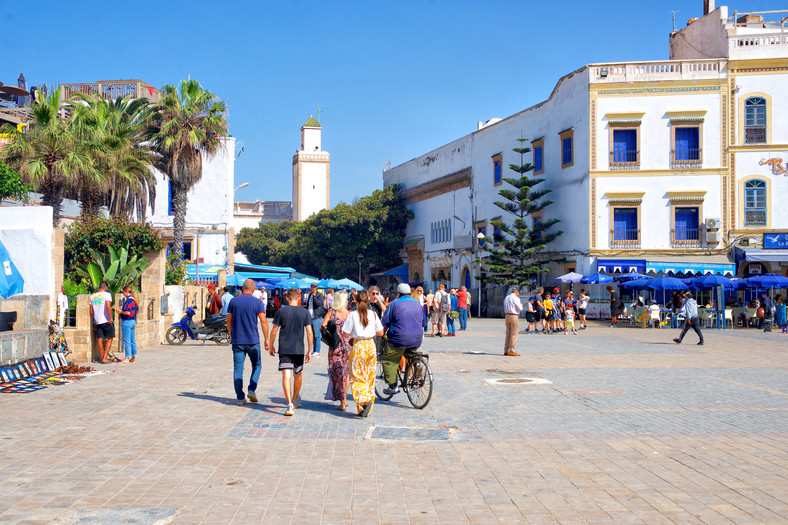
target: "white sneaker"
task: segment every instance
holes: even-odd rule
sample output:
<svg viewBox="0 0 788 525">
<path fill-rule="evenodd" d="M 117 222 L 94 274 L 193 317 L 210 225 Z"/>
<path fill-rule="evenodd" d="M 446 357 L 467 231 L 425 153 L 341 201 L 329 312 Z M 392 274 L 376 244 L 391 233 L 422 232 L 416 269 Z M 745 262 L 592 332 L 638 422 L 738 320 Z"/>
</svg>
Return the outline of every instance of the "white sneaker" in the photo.
<svg viewBox="0 0 788 525">
<path fill-rule="evenodd" d="M 289 404 L 287 409 L 284 414 L 286 416 L 293 416 L 294 414 L 294 408 L 293 404 Z"/>
</svg>

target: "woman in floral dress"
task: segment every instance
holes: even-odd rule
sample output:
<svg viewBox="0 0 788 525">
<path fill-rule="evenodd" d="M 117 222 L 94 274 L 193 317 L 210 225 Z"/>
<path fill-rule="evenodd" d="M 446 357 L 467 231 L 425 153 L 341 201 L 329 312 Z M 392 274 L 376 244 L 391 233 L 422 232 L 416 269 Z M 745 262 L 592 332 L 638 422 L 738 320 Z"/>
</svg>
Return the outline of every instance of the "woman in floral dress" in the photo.
<svg viewBox="0 0 788 525">
<path fill-rule="evenodd" d="M 352 339 L 352 346 L 350 354 L 350 377 L 351 391 L 357 406 L 358 416 L 367 417 L 373 406 L 375 395 L 374 389 L 377 357 L 375 341 L 376 336 L 383 337 L 383 327 L 380 319 L 373 309 L 369 309 L 369 297 L 367 291 L 363 290 L 358 293 L 356 298 L 357 306 L 356 311 L 351 312 L 343 326 L 342 331 Z"/>
<path fill-rule="evenodd" d="M 351 347 L 349 337 L 342 330 L 344 324 L 350 313 L 347 309 L 347 291 L 341 290 L 333 294 L 330 311 L 325 315 L 321 326 L 326 327 L 329 321 L 334 321 L 340 342 L 337 347 L 328 349 L 328 365 L 329 387 L 325 396 L 326 400 L 340 401 L 339 410 L 345 410 L 348 386 L 349 358 Z"/>
</svg>

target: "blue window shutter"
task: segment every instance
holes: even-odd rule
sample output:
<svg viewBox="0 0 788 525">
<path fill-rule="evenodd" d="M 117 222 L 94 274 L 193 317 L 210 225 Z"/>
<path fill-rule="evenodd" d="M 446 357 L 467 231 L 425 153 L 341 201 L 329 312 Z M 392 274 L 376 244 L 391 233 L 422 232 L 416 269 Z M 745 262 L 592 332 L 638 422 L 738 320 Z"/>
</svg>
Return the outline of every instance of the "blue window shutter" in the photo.
<svg viewBox="0 0 788 525">
<path fill-rule="evenodd" d="M 543 150 L 542 146 L 538 146 L 534 148 L 534 161 L 535 171 L 540 172 L 543 170 Z"/>
<path fill-rule="evenodd" d="M 616 208 L 614 211 L 614 222 L 613 226 L 614 232 L 614 240 L 637 240 L 637 208 Z"/>
<path fill-rule="evenodd" d="M 572 137 L 567 137 L 562 140 L 562 164 L 564 165 L 572 163 Z"/>
<path fill-rule="evenodd" d="M 494 183 L 499 185 L 502 181 L 501 165 L 501 161 L 499 160 L 495 160 L 494 163 Z"/>
<path fill-rule="evenodd" d="M 677 127 L 675 133 L 675 160 L 696 160 L 700 158 L 699 153 L 699 128 L 695 127 Z"/>
<path fill-rule="evenodd" d="M 173 192 L 172 181 L 168 182 L 168 215 L 172 216 L 175 215 Z"/>
<path fill-rule="evenodd" d="M 688 208 L 676 208 L 675 215 L 675 238 L 678 240 L 697 240 L 699 237 L 699 213 L 697 207 L 690 207 Z"/>
<path fill-rule="evenodd" d="M 613 130 L 613 162 L 636 162 L 637 136 L 637 130 L 627 129 L 625 130 Z"/>
</svg>

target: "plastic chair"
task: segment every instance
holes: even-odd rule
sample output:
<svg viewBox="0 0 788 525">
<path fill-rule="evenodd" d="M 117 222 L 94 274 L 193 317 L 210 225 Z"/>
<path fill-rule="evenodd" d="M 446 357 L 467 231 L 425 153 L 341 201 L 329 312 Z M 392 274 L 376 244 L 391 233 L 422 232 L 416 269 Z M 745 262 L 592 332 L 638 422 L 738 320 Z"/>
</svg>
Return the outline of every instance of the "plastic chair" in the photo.
<svg viewBox="0 0 788 525">
<path fill-rule="evenodd" d="M 724 317 L 726 325 L 729 321 L 732 330 L 734 327 L 733 313 L 732 309 L 728 308 L 725 308 L 725 312 Z"/>
<path fill-rule="evenodd" d="M 715 313 L 709 310 L 704 309 L 699 311 L 699 318 L 701 325 L 706 327 L 710 327 L 715 317 Z"/>
</svg>

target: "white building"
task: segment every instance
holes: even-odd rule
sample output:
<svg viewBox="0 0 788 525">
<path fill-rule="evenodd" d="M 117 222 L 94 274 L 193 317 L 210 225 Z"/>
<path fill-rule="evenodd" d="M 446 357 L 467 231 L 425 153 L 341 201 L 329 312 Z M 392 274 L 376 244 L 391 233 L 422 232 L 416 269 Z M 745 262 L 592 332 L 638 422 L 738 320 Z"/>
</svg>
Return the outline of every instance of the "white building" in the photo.
<svg viewBox="0 0 788 525">
<path fill-rule="evenodd" d="M 311 116 L 301 128 L 301 149 L 297 150 L 293 158 L 293 221 L 302 221 L 324 209 L 330 208 L 330 157 L 329 153 L 321 149 L 321 125 Z"/>
<path fill-rule="evenodd" d="M 514 220 L 493 204 L 512 172 L 506 167 L 521 160 L 512 150 L 520 136 L 528 137 L 532 152 L 526 160 L 537 167 L 531 174 L 546 180 L 539 188 L 550 188 L 553 202 L 536 221 L 559 218 L 563 234 L 547 248 L 564 256 L 565 263 L 553 265 L 546 282 L 571 269 L 584 274 L 635 270 L 654 274 L 721 273 L 728 275 L 770 271 L 786 274 L 788 243 L 788 203 L 777 196 L 788 194 L 788 125 L 779 118 L 781 109 L 788 107 L 788 32 L 753 12 L 731 19 L 726 6 L 715 10 L 707 1 L 707 13 L 670 37 L 671 60 L 656 62 L 589 64 L 561 78 L 547 100 L 511 116 L 478 124 L 478 130 L 383 173 L 384 185 L 402 184 L 406 203 L 416 216 L 408 225 L 406 245 L 410 281 L 423 281 L 432 288 L 439 282 L 476 287 L 472 262 L 478 232 L 492 234 L 490 222 L 500 217 L 508 224 Z M 741 264 L 733 263 L 733 247 L 761 245 L 765 237 L 773 249 L 737 251 Z"/>
<path fill-rule="evenodd" d="M 253 202 L 249 202 L 235 201 L 233 209 L 233 214 L 231 225 L 235 232 L 239 232 L 243 228 L 257 228 L 261 223 L 291 221 L 293 218 L 293 207 L 291 202 L 287 201 L 262 201 L 258 200 Z"/>
</svg>

